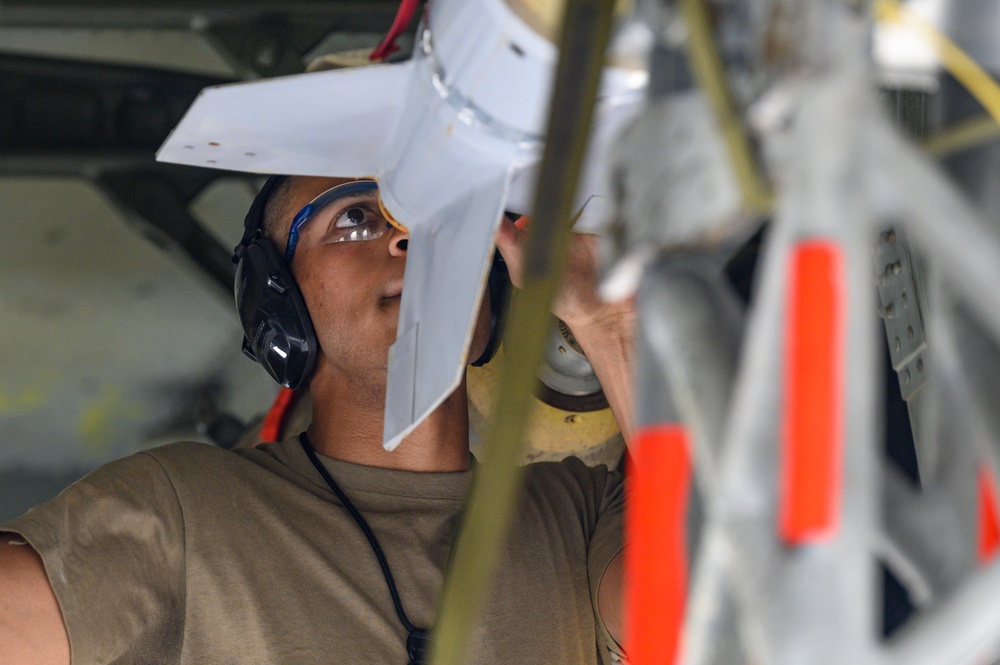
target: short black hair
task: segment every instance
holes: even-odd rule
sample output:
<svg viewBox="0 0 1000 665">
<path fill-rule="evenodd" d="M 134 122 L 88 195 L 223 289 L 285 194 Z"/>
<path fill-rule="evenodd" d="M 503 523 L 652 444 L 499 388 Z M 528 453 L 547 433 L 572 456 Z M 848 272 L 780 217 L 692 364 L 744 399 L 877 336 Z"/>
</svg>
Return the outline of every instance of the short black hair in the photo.
<svg viewBox="0 0 1000 665">
<path fill-rule="evenodd" d="M 261 226 L 264 235 L 277 245 L 284 245 L 277 236 L 282 227 L 282 217 L 288 213 L 286 209 L 286 201 L 291 185 L 291 176 L 277 176 L 277 183 L 271 191 L 264 204 L 264 209 Z M 283 249 L 283 246 L 278 248 Z"/>
</svg>

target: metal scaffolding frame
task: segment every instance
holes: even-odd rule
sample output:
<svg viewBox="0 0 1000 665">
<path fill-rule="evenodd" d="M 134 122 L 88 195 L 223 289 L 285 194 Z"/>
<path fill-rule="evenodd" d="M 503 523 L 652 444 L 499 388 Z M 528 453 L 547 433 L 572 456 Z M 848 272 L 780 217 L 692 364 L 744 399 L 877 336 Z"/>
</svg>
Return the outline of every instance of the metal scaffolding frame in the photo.
<svg viewBox="0 0 1000 665">
<path fill-rule="evenodd" d="M 618 261 L 642 259 L 637 348 L 637 425 L 640 432 L 678 423 L 688 432 L 694 464 L 694 488 L 684 524 L 672 523 L 667 509 L 661 527 L 685 535 L 691 572 L 682 624 L 664 627 L 684 635 L 671 658 L 683 663 L 906 663 L 991 663 L 1000 656 L 1000 569 L 982 532 L 998 470 L 1000 323 L 1000 230 L 958 189 L 922 149 L 901 135 L 881 107 L 868 53 L 871 19 L 847 2 L 717 3 L 763 17 L 773 31 L 776 14 L 794 17 L 781 26 L 787 56 L 758 71 L 763 93 L 741 108 L 741 126 L 753 129 L 774 190 L 774 206 L 751 303 L 745 310 L 722 275 L 723 252 L 757 220 L 745 193 L 735 206 L 726 196 L 739 189 L 738 165 L 718 158 L 724 130 L 701 121 L 712 94 L 702 74 L 698 89 L 673 89 L 660 96 L 631 130 L 647 140 L 625 140 L 615 176 L 619 182 Z M 879 314 L 883 317 L 905 397 L 920 396 L 910 403 L 922 453 L 918 487 L 882 458 Z M 878 619 L 882 593 L 876 574 L 879 561 L 906 587 L 917 615 L 888 640 L 881 637 Z M 833 377 L 820 390 L 836 426 L 830 436 L 791 425 L 802 398 L 796 377 L 826 371 Z M 663 47 L 695 41 L 696 28 L 682 3 L 646 3 Z M 829 313 L 829 345 L 796 338 L 806 333 L 795 307 Z M 926 258 L 928 277 L 892 289 L 909 258 L 896 233 Z M 662 176 L 692 142 L 700 154 L 676 186 Z M 655 221 L 636 219 L 638 202 L 661 213 Z M 796 483 L 819 482 L 822 496 L 810 498 Z M 701 181 L 717 183 L 700 197 L 683 195 Z M 820 289 L 805 292 L 808 270 L 818 270 Z M 633 569 L 630 595 L 638 595 L 644 571 Z M 667 612 L 663 606 L 632 604 L 630 611 Z M 664 141 L 651 141 L 643 123 L 657 128 Z M 678 445 L 677 440 L 653 439 L 643 445 Z M 804 511 L 805 529 L 786 515 Z M 809 500 L 820 501 L 819 513 L 807 514 Z M 808 267 L 817 253 L 831 260 Z M 674 584 L 684 585 L 685 571 L 677 571 Z"/>
</svg>

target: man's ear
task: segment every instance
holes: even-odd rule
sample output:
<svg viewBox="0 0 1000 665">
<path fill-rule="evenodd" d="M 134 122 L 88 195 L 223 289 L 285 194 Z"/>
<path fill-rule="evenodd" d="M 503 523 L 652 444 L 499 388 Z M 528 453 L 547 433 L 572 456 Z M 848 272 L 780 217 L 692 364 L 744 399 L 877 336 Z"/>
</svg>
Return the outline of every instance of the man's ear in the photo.
<svg viewBox="0 0 1000 665">
<path fill-rule="evenodd" d="M 495 355 L 502 340 L 508 305 L 511 284 L 506 262 L 498 249 L 494 254 L 493 262 L 487 284 L 487 290 L 483 297 L 489 298 L 490 318 L 490 337 L 482 354 L 471 364 L 475 367 L 481 367 L 490 361 Z"/>
</svg>

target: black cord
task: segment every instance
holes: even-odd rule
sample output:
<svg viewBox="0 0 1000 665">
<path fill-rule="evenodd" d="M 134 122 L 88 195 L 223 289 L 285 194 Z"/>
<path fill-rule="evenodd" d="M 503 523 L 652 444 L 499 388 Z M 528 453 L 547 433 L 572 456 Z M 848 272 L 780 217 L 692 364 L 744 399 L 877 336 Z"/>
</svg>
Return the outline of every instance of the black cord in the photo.
<svg viewBox="0 0 1000 665">
<path fill-rule="evenodd" d="M 411 659 L 411 665 L 418 665 L 422 663 L 428 647 L 429 638 L 426 630 L 417 628 L 410 622 L 405 612 L 387 560 L 373 532 L 367 522 L 319 460 L 308 439 L 306 432 L 302 432 L 299 438 L 301 446 L 313 465 L 359 526 L 368 540 L 377 558 L 389 590 L 398 617 L 409 634 L 407 645 L 408 654 Z"/>
</svg>

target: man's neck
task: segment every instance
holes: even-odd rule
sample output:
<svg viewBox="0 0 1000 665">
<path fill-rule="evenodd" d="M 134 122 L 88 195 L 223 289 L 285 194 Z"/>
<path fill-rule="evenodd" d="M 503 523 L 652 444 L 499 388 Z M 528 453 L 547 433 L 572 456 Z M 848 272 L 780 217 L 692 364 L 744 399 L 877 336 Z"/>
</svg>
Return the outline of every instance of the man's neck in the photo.
<svg viewBox="0 0 1000 665">
<path fill-rule="evenodd" d="M 319 454 L 353 463 L 401 470 L 447 472 L 467 470 L 470 466 L 467 395 L 465 382 L 391 452 L 382 447 L 383 418 L 385 399 L 384 385 L 361 387 L 356 381 L 338 380 L 314 380 L 311 386 L 313 402 L 313 421 L 308 430 L 310 442 Z"/>
</svg>

